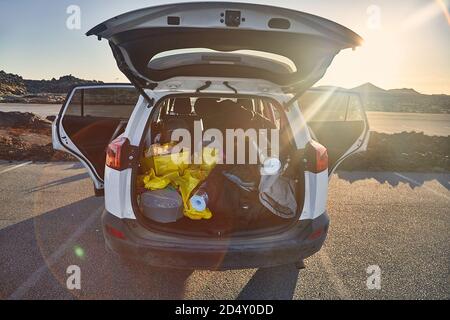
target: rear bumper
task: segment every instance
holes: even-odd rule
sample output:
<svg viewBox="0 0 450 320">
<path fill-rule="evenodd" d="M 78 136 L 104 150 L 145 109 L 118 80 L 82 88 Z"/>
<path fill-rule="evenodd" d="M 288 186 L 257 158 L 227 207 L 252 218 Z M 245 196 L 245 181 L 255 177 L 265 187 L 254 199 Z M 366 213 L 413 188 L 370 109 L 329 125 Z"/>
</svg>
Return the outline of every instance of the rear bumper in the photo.
<svg viewBox="0 0 450 320">
<path fill-rule="evenodd" d="M 140 261 L 153 266 L 175 268 L 220 270 L 250 268 L 269 267 L 291 263 L 308 257 L 319 251 L 325 241 L 329 224 L 329 218 L 326 212 L 313 220 L 301 220 L 294 226 L 281 234 L 243 240 L 226 238 L 216 239 L 192 238 L 159 234 L 145 229 L 134 220 L 121 220 L 104 210 L 102 217 L 102 223 L 107 249 L 121 256 Z M 122 237 L 113 236 L 106 226 L 112 227 L 121 232 Z"/>
</svg>

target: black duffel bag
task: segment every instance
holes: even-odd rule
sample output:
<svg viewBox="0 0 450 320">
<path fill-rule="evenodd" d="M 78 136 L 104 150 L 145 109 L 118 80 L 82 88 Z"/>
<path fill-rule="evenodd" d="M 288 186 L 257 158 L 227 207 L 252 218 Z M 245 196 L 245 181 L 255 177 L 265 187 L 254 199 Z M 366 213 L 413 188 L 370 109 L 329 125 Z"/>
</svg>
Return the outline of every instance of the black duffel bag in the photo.
<svg viewBox="0 0 450 320">
<path fill-rule="evenodd" d="M 212 211 L 214 216 L 218 216 L 230 222 L 229 225 L 234 231 L 255 229 L 264 226 L 276 223 L 274 220 L 283 220 L 276 216 L 260 203 L 258 187 L 260 177 L 259 174 L 259 166 L 249 165 L 217 165 L 211 172 L 205 181 L 208 195 L 208 208 Z"/>
</svg>

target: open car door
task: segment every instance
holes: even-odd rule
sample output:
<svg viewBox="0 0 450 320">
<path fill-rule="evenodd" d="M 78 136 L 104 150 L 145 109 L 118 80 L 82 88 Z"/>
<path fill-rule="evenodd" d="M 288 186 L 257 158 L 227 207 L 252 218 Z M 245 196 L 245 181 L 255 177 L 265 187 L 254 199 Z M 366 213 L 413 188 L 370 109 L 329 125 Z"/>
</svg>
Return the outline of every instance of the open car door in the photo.
<svg viewBox="0 0 450 320">
<path fill-rule="evenodd" d="M 341 162 L 352 154 L 366 150 L 369 138 L 369 127 L 367 117 L 359 94 L 344 90 L 313 88 L 305 92 L 299 99 L 299 105 L 301 110 L 310 129 L 313 139 L 317 141 L 326 147 L 328 151 L 329 161 L 329 175 L 333 172 Z"/>
<path fill-rule="evenodd" d="M 87 168 L 88 172 L 94 183 L 96 192 L 103 189 L 104 170 L 106 157 L 106 148 L 111 141 L 124 132 L 130 116 L 140 95 L 132 85 L 106 84 L 105 85 L 81 86 L 73 88 L 69 93 L 52 127 L 52 139 L 54 149 L 65 151 L 75 156 Z"/>
</svg>

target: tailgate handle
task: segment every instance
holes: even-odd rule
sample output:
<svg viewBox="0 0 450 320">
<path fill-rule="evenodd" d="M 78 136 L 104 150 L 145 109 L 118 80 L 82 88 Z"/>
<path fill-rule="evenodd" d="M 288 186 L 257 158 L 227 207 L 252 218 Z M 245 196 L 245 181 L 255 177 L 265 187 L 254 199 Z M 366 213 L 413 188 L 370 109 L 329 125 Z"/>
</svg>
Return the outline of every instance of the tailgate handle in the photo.
<svg viewBox="0 0 450 320">
<path fill-rule="evenodd" d="M 230 89 L 234 91 L 235 94 L 239 94 L 238 93 L 237 89 L 231 86 L 228 81 L 224 81 L 223 84 L 225 86 Z"/>
<path fill-rule="evenodd" d="M 203 90 L 204 90 L 210 87 L 212 83 L 211 81 L 206 81 L 204 85 L 196 89 L 196 92 L 199 93 Z"/>
</svg>

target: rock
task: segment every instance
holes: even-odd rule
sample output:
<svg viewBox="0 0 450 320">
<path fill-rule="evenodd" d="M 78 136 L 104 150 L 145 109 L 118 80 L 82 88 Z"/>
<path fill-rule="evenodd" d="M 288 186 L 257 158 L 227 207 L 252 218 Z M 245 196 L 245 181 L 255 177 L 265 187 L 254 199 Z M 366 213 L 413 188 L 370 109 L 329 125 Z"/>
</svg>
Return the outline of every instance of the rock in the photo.
<svg viewBox="0 0 450 320">
<path fill-rule="evenodd" d="M 22 77 L 19 76 L 14 74 L 10 74 L 3 71 L 0 71 L 0 96 L 9 95 L 22 95 L 26 93 L 27 92 L 25 83 Z"/>
<path fill-rule="evenodd" d="M 344 161 L 338 169 L 353 171 L 353 170 L 374 171 L 402 171 L 425 172 L 450 172 L 450 159 L 448 155 L 450 143 L 450 137 L 431 136 L 427 136 L 422 133 L 417 133 L 413 132 L 407 133 L 388 134 L 371 132 L 368 148 L 366 152 L 355 154 Z"/>
<path fill-rule="evenodd" d="M 0 112 L 0 127 L 18 128 L 35 129 L 42 129 L 51 127 L 51 122 L 45 119 L 39 117 L 32 113 L 26 112 L 27 113 L 17 112 Z"/>
</svg>

